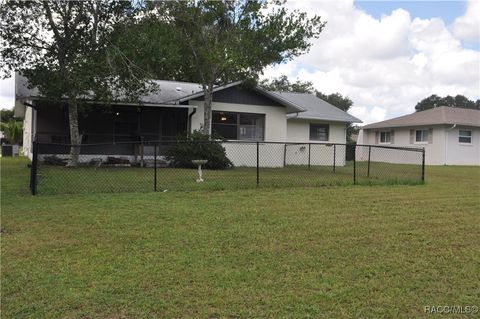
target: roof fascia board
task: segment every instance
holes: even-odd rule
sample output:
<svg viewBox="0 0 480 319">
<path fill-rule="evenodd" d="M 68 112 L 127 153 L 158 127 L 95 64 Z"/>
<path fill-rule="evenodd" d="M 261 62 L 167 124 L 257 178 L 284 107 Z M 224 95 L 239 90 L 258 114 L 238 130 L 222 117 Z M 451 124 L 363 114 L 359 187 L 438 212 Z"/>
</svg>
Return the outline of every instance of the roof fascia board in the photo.
<svg viewBox="0 0 480 319">
<path fill-rule="evenodd" d="M 166 103 L 152 103 L 144 102 L 140 103 L 126 102 L 108 102 L 92 100 L 87 100 L 81 99 L 81 101 L 90 104 L 102 104 L 126 106 L 137 106 L 158 107 L 181 108 L 197 108 L 197 106 L 191 105 L 172 104 Z M 33 97 L 35 98 L 29 97 L 31 98 L 25 98 L 19 99 L 17 100 L 24 101 L 51 101 L 47 98 L 39 97 Z M 61 99 L 60 102 L 67 102 L 67 100 L 65 99 Z"/>
<path fill-rule="evenodd" d="M 354 120 L 349 120 L 333 119 L 323 118 L 311 116 L 312 117 L 299 115 L 300 116 L 291 116 L 286 118 L 289 120 L 300 120 L 309 121 L 314 120 L 330 122 L 347 123 L 362 123 L 362 121 L 358 119 Z"/>
</svg>

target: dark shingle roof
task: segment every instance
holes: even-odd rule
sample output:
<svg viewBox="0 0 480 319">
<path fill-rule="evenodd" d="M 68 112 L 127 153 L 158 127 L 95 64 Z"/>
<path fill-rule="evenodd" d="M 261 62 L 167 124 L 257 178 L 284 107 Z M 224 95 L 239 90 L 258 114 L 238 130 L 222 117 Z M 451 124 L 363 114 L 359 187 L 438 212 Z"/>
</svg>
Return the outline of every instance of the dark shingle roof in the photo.
<svg viewBox="0 0 480 319">
<path fill-rule="evenodd" d="M 441 124 L 451 125 L 458 124 L 456 125 L 475 126 L 480 127 L 480 110 L 442 106 L 418 112 L 380 122 L 370 124 L 362 127 L 364 129 L 384 128 L 391 127 L 421 126 L 426 125 L 443 125 Z"/>
<path fill-rule="evenodd" d="M 171 81 L 155 80 L 154 83 L 158 85 L 159 91 L 145 95 L 140 98 L 142 103 L 155 105 L 166 104 L 175 104 L 176 101 L 188 95 L 191 95 L 199 92 L 203 92 L 202 86 L 197 83 Z M 31 99 L 42 97 L 37 88 L 28 88 L 28 83 L 26 78 L 16 74 L 15 85 L 15 94 L 18 99 Z M 121 96 L 118 100 L 122 100 Z"/>
<path fill-rule="evenodd" d="M 361 123 L 361 120 L 336 107 L 312 94 L 306 93 L 278 92 L 272 92 L 293 103 L 302 107 L 306 111 L 298 113 L 298 115 L 288 115 L 289 119 L 295 118 L 302 119 L 321 120 L 342 122 L 355 123 Z"/>
<path fill-rule="evenodd" d="M 256 86 L 254 90 L 268 97 L 285 106 L 288 113 L 296 113 L 287 115 L 288 119 L 294 118 L 312 120 L 321 120 L 343 122 L 352 122 L 362 123 L 359 119 L 318 98 L 312 94 L 268 91 Z M 176 105 L 189 100 L 203 96 L 203 90 L 201 85 L 197 83 L 154 80 L 160 91 L 140 97 L 141 101 L 147 105 Z M 33 99 L 42 97 L 37 88 L 28 88 L 26 78 L 17 74 L 16 77 L 16 95 L 17 99 Z M 239 81 L 216 87 L 212 90 L 216 92 L 234 86 L 243 84 Z M 120 96 L 119 100 L 123 100 Z"/>
</svg>

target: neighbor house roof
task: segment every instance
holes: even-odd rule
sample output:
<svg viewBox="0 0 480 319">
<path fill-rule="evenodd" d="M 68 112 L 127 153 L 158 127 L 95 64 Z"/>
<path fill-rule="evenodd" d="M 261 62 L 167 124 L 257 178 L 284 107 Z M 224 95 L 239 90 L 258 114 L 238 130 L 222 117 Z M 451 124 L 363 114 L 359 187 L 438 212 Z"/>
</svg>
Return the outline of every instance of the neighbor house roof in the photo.
<svg viewBox="0 0 480 319">
<path fill-rule="evenodd" d="M 271 92 L 290 102 L 300 106 L 306 110 L 295 115 L 291 114 L 287 116 L 290 119 L 323 120 L 328 121 L 347 122 L 352 123 L 361 123 L 361 120 L 347 113 L 327 102 L 319 98 L 312 94 L 306 93 L 278 92 Z"/>
<path fill-rule="evenodd" d="M 423 111 L 417 112 L 403 116 L 380 122 L 370 124 L 362 127 L 362 129 L 386 128 L 393 127 L 405 127 L 414 126 L 437 125 L 454 125 L 475 126 L 480 127 L 480 110 L 442 106 L 441 107 L 437 107 Z"/>
</svg>

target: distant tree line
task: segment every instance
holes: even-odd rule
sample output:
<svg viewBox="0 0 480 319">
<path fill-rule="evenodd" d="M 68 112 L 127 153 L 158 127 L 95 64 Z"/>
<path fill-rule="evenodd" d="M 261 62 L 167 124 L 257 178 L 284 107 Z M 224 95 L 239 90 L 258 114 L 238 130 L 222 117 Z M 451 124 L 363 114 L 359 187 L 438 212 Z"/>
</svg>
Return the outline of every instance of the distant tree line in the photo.
<svg viewBox="0 0 480 319">
<path fill-rule="evenodd" d="M 422 111 L 436 107 L 445 106 L 463 108 L 476 109 L 480 109 L 480 99 L 473 101 L 462 95 L 456 95 L 455 97 L 448 95 L 445 97 L 441 97 L 434 94 L 422 100 L 416 104 L 415 109 L 417 112 Z"/>
</svg>

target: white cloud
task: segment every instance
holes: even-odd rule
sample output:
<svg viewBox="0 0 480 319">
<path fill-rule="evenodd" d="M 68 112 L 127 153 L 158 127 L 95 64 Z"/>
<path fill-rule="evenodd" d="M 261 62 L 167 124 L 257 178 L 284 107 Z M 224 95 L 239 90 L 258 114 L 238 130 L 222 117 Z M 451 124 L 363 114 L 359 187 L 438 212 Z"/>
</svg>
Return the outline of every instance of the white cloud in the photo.
<svg viewBox="0 0 480 319">
<path fill-rule="evenodd" d="M 355 7 L 352 1 L 317 1 L 313 2 L 295 1 L 287 3 L 290 7 L 321 15 L 328 22 L 319 39 L 314 40 L 310 53 L 281 66 L 270 68 L 265 73 L 266 78 L 286 73 L 293 80 L 298 79 L 312 81 L 316 89 L 325 93 L 339 92 L 350 97 L 354 102 L 354 107 L 350 110 L 352 114 L 369 123 L 413 112 L 415 104 L 422 99 L 432 94 L 447 95 L 463 94 L 472 99 L 480 98 L 480 52 L 464 48 L 459 40 L 440 18 L 427 19 L 411 18 L 410 13 L 402 9 L 398 9 L 378 19 Z M 465 16 L 469 15 L 470 3 Z"/>
<path fill-rule="evenodd" d="M 467 4 L 467 8 L 464 15 L 455 19 L 453 26 L 453 31 L 456 37 L 460 39 L 469 40 L 480 40 L 480 1 L 476 0 L 470 0 Z"/>
<path fill-rule="evenodd" d="M 0 79 L 0 109 L 5 109 L 5 108 L 9 109 L 13 108 L 14 104 L 14 79 L 15 78 L 12 77 L 5 79 Z"/>
</svg>

